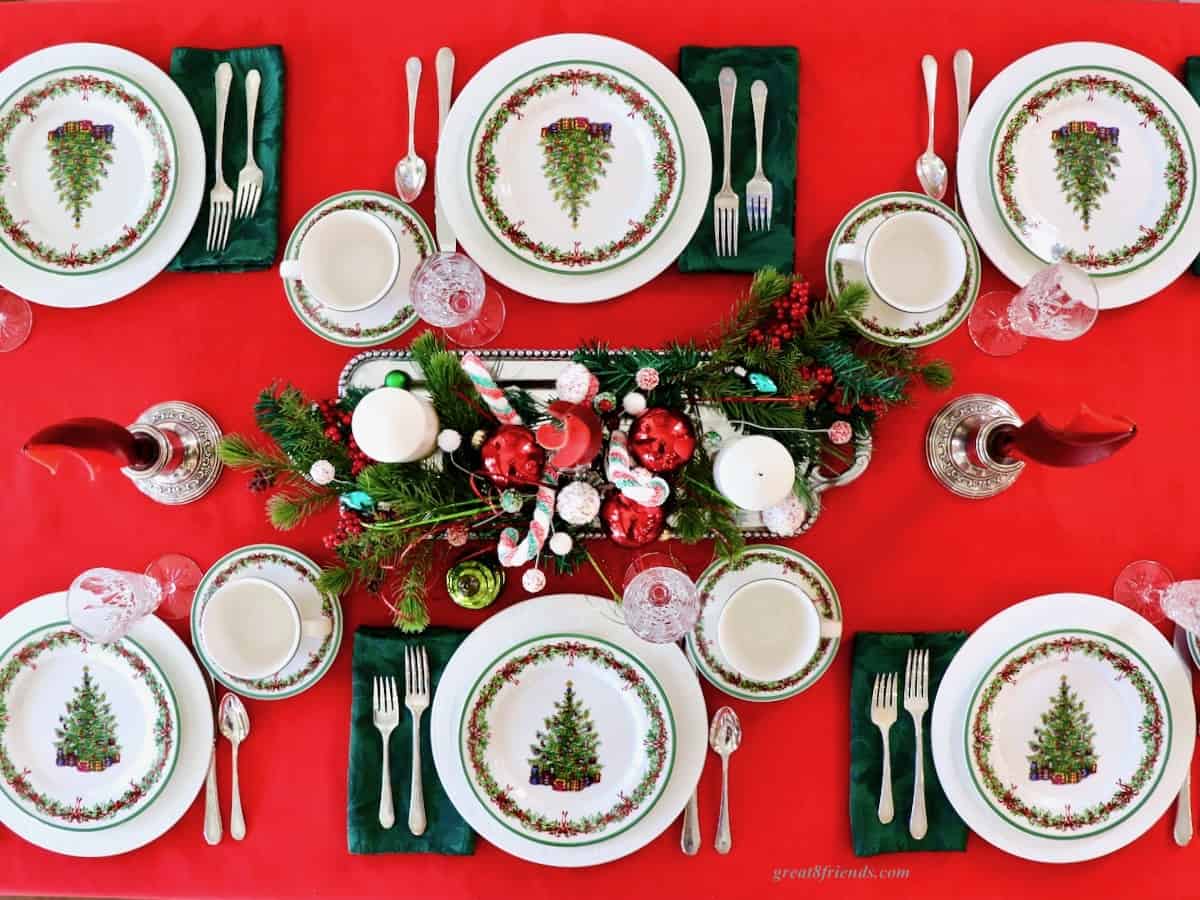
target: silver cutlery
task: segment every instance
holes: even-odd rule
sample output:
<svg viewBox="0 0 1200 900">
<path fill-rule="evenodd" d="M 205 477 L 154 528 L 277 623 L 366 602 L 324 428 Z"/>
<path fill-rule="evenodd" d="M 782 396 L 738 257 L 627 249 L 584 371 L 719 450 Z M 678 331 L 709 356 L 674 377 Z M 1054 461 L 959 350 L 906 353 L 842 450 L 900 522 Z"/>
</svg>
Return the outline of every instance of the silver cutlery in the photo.
<svg viewBox="0 0 1200 900">
<path fill-rule="evenodd" d="M 721 102 L 724 165 L 723 186 L 714 199 L 714 227 L 717 256 L 736 256 L 738 252 L 738 226 L 739 206 L 738 195 L 732 190 L 730 173 L 731 155 L 732 120 L 737 79 L 733 68 L 726 67 L 721 69 L 718 79 Z"/>
<path fill-rule="evenodd" d="M 1193 831 L 1191 807 L 1190 774 L 1191 769 L 1189 765 L 1177 799 L 1173 836 L 1177 845 L 1186 846 L 1192 838 Z M 1184 666 L 1189 685 L 1189 696 L 1191 693 L 1192 673 L 1193 663 L 1187 640 L 1187 631 L 1176 624 L 1174 631 L 1173 645 Z"/>
<path fill-rule="evenodd" d="M 245 83 L 247 111 L 247 139 L 246 162 L 238 177 L 237 196 L 234 216 L 239 219 L 253 217 L 257 212 L 263 184 L 263 172 L 256 162 L 254 155 L 254 126 L 261 81 L 261 74 L 255 69 L 247 74 Z"/>
<path fill-rule="evenodd" d="M 871 722 L 876 725 L 881 734 L 883 753 L 883 768 L 878 809 L 878 819 L 881 824 L 888 824 L 894 819 L 894 810 L 890 756 L 889 733 L 897 718 L 897 686 L 895 673 L 876 674 L 870 710 Z"/>
<path fill-rule="evenodd" d="M 728 793 L 728 764 L 730 755 L 739 748 L 742 737 L 741 726 L 737 715 L 732 708 L 726 706 L 718 709 L 713 719 L 710 730 L 710 746 L 722 759 L 722 784 L 721 803 L 717 833 L 714 845 L 717 853 L 728 854 L 732 845 Z"/>
<path fill-rule="evenodd" d="M 232 66 L 224 61 L 217 67 L 215 75 L 216 103 L 215 183 L 210 193 L 210 211 L 206 247 L 207 252 L 222 252 L 226 248 L 233 205 L 233 193 L 224 179 L 222 158 L 226 112 L 232 79 Z"/>
<path fill-rule="evenodd" d="M 913 718 L 915 737 L 915 768 L 913 802 L 909 826 L 910 835 L 917 840 L 924 839 L 927 829 L 924 781 L 923 734 L 923 716 L 929 707 L 928 697 L 929 689 L 928 650 L 911 650 L 908 654 L 905 679 L 904 708 Z"/>
<path fill-rule="evenodd" d="M 425 832 L 427 823 L 423 797 L 423 787 L 421 769 L 420 725 L 422 714 L 429 706 L 430 696 L 428 654 L 424 646 L 406 647 L 405 690 L 405 704 L 412 717 L 412 765 L 410 806 L 408 823 L 411 834 L 419 836 Z"/>
<path fill-rule="evenodd" d="M 443 46 L 436 55 L 435 64 L 437 80 L 439 122 L 439 146 L 445 122 L 451 103 L 453 76 L 455 57 L 451 49 Z M 452 253 L 457 251 L 456 237 L 453 228 L 445 214 L 442 199 L 435 180 L 435 229 L 438 246 L 441 252 Z"/>
<path fill-rule="evenodd" d="M 408 99 L 409 129 L 408 152 L 397 164 L 395 171 L 395 180 L 398 194 L 403 201 L 412 202 L 418 197 L 424 187 L 427 171 L 425 162 L 415 151 L 415 116 L 422 66 L 420 59 L 416 57 L 409 57 L 405 66 Z"/>
<path fill-rule="evenodd" d="M 922 188 L 927 195 L 940 201 L 946 193 L 948 174 L 947 168 L 943 160 L 934 153 L 935 108 L 938 65 L 933 56 L 926 54 L 922 60 L 922 67 L 928 111 L 928 139 L 926 151 L 919 157 L 916 164 L 916 172 Z"/>
<path fill-rule="evenodd" d="M 220 704 L 221 732 L 230 741 L 232 749 L 232 790 L 230 824 L 230 835 L 237 841 L 245 838 L 246 828 L 240 796 L 238 755 L 241 742 L 247 738 L 250 732 L 250 724 L 247 712 L 240 698 L 231 693 L 225 693 Z"/>
<path fill-rule="evenodd" d="M 382 763 L 380 801 L 378 819 L 380 826 L 388 830 L 394 825 L 395 819 L 390 775 L 389 746 L 391 733 L 399 724 L 399 707 L 396 683 L 393 677 L 377 677 L 373 681 L 373 723 L 381 735 L 382 745 Z"/>
<path fill-rule="evenodd" d="M 702 839 L 700 829 L 698 809 L 698 785 L 692 789 L 685 809 L 681 834 L 681 850 L 686 855 L 693 856 L 698 853 Z M 695 665 L 686 650 L 686 637 L 678 642 L 681 650 L 695 674 Z"/>
<path fill-rule="evenodd" d="M 220 719 L 217 703 L 214 679 L 207 669 L 201 666 L 205 676 L 212 712 L 214 729 L 210 759 L 206 777 L 205 796 L 204 835 L 206 842 L 211 845 L 216 845 L 221 841 L 223 828 L 219 805 L 219 798 L 216 767 L 217 747 L 220 725 Z"/>
<path fill-rule="evenodd" d="M 956 158 L 957 156 L 957 146 L 961 144 L 961 138 L 969 112 L 973 63 L 973 57 L 969 50 L 961 49 L 955 52 L 953 60 L 958 110 L 958 137 L 956 145 Z M 954 208 L 957 213 L 960 209 L 960 201 L 958 180 L 956 175 L 954 198 Z"/>
<path fill-rule="evenodd" d="M 757 80 L 752 84 L 750 92 L 755 130 L 756 152 L 756 170 L 754 176 L 746 185 L 746 203 L 748 215 L 748 224 L 751 230 L 769 230 L 772 212 L 773 192 L 772 184 L 765 176 L 763 168 L 762 153 L 763 129 L 768 90 L 766 84 L 761 80 Z"/>
</svg>

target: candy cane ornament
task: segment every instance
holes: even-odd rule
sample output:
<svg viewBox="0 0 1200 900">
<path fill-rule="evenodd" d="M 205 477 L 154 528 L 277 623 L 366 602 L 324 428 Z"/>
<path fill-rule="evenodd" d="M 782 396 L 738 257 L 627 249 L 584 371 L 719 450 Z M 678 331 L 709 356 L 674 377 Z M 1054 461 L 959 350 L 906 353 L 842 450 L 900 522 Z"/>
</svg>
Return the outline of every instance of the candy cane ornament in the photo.
<svg viewBox="0 0 1200 900">
<path fill-rule="evenodd" d="M 606 477 L 629 499 L 644 506 L 654 507 L 661 506 L 666 500 L 670 491 L 668 483 L 661 477 L 654 476 L 644 470 L 638 472 L 634 471 L 627 444 L 627 435 L 622 431 L 614 430 L 610 436 L 608 449 L 605 460 Z"/>
<path fill-rule="evenodd" d="M 540 553 L 549 535 L 551 523 L 554 512 L 557 493 L 556 483 L 558 475 L 557 471 L 548 466 L 544 474 L 545 479 L 539 487 L 536 497 L 534 510 L 529 530 L 522 537 L 516 528 L 509 527 L 503 530 L 498 540 L 497 551 L 499 562 L 505 567 L 519 566 L 536 558 Z"/>
<path fill-rule="evenodd" d="M 499 387 L 485 363 L 475 353 L 467 352 L 461 359 L 460 363 L 463 370 L 468 376 L 479 395 L 489 409 L 502 424 L 515 425 L 523 425 L 521 417 L 512 407 L 504 391 Z"/>
</svg>

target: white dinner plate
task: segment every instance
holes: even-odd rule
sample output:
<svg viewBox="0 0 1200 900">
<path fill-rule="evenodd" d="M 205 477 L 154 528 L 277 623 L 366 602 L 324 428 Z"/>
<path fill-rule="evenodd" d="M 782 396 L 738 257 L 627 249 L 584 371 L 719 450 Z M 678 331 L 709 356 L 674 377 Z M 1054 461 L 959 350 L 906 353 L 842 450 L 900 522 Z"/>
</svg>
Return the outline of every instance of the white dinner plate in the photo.
<svg viewBox="0 0 1200 900">
<path fill-rule="evenodd" d="M 982 251 L 1005 276 L 1022 287 L 1045 263 L 1019 242 L 1003 221 L 992 194 L 989 162 L 992 138 L 1015 97 L 1032 84 L 1060 70 L 1078 67 L 1115 69 L 1143 83 L 1178 115 L 1185 136 L 1200 134 L 1200 109 L 1179 80 L 1158 64 L 1130 50 L 1102 43 L 1076 42 L 1045 47 L 1018 59 L 998 74 L 976 98 L 960 140 L 957 164 L 957 177 L 962 208 Z M 1097 282 L 1102 310 L 1136 303 L 1159 292 L 1184 273 L 1200 252 L 1200 217 L 1193 208 L 1169 246 L 1143 266 Z"/>
<path fill-rule="evenodd" d="M 127 639 L 158 667 L 178 707 L 178 755 L 173 770 L 164 772 L 162 789 L 139 813 L 93 830 L 73 830 L 32 817 L 7 795 L 0 797 L 0 821 L 17 835 L 46 850 L 76 857 L 103 857 L 121 854 L 145 845 L 166 833 L 186 812 L 198 794 L 206 774 L 213 746 L 213 723 L 212 708 L 204 678 L 190 651 L 169 626 L 152 615 L 134 625 Z M 18 606 L 0 619 L 0 645 L 7 648 L 28 634 L 65 620 L 66 594 L 62 592 L 41 597 Z M 124 701 L 116 692 L 108 694 L 109 703 L 124 710 Z M 47 739 L 53 738 L 53 728 L 43 722 L 41 729 Z M 113 687 L 106 674 L 97 673 L 100 683 Z M 71 693 L 76 684 L 60 686 L 58 693 Z M 92 772 L 78 777 L 103 777 L 104 772 Z"/>
<path fill-rule="evenodd" d="M 185 242 L 200 209 L 204 185 L 205 155 L 200 128 L 190 104 L 170 77 L 150 61 L 121 48 L 103 44 L 79 43 L 53 46 L 24 57 L 0 72 L 0 98 L 12 101 L 3 108 L 24 120 L 14 138 L 21 138 L 18 156 L 8 160 L 12 210 L 17 215 L 0 244 L 0 285 L 30 301 L 49 306 L 75 308 L 97 305 L 121 298 L 147 283 L 167 266 Z M 108 147 L 111 158 L 97 188 L 72 188 L 80 201 L 79 243 L 72 251 L 73 212 L 68 216 L 55 196 L 49 175 L 39 165 L 27 164 L 30 154 L 47 154 L 46 144 L 30 139 L 36 130 L 45 140 L 61 126 L 87 121 L 99 127 L 96 149 Z M 31 87 L 48 84 L 61 75 L 89 74 L 99 80 L 108 80 L 129 94 L 128 100 L 115 101 L 99 91 L 85 100 L 79 92 L 47 98 L 24 114 L 17 105 Z M 142 134 L 140 97 L 146 96 L 145 121 L 161 120 L 168 133 L 162 161 L 173 169 L 170 180 L 160 184 L 139 176 L 154 173 L 159 154 L 152 133 Z M 13 250 L 27 238 L 44 247 L 44 251 Z M 24 187 L 37 191 L 37 204 L 24 197 Z M 105 124 L 114 126 L 111 145 L 107 145 Z M 85 108 L 95 108 L 94 116 L 83 118 Z M 161 206 L 156 199 L 159 186 L 163 189 Z M 50 201 L 60 207 L 55 217 Z"/>
<path fill-rule="evenodd" d="M 436 176 L 438 195 L 463 249 L 494 279 L 523 294 L 556 302 L 579 303 L 607 299 L 633 290 L 666 269 L 686 246 L 707 209 L 712 160 L 706 129 L 694 100 L 672 72 L 644 51 L 613 38 L 584 34 L 563 34 L 534 39 L 500 54 L 476 74 L 457 96 L 439 139 Z"/>
<path fill-rule="evenodd" d="M 570 594 L 531 598 L 488 619 L 466 638 L 445 668 L 434 697 L 430 736 L 439 779 L 453 805 L 476 832 L 502 850 L 523 859 L 553 866 L 576 867 L 607 863 L 637 850 L 669 828 L 681 812 L 699 778 L 707 752 L 707 725 L 704 701 L 695 672 L 675 644 L 650 644 L 634 636 L 621 619 L 616 606 L 602 598 Z M 626 657 L 652 697 L 660 694 L 674 724 L 674 761 L 660 796 L 636 819 L 637 810 L 616 809 L 620 821 L 607 825 L 626 826 L 600 842 L 581 835 L 574 845 L 564 845 L 552 835 L 524 833 L 496 813 L 495 803 L 482 801 L 467 770 L 461 729 L 470 698 L 476 696 L 481 678 L 494 670 L 492 663 L 531 641 L 556 644 L 567 634 L 597 646 L 612 645 L 614 658 Z M 596 708 L 597 698 L 611 698 L 612 684 L 589 678 L 586 700 L 598 726 L 611 727 L 609 754 L 598 754 L 600 781 L 575 793 L 555 811 L 559 815 L 587 802 L 589 790 L 598 798 L 610 777 L 623 781 L 630 773 L 609 773 L 606 762 L 635 758 L 623 728 L 649 724 L 631 713 L 627 721 Z M 503 752 L 514 760 L 537 743 L 536 733 L 513 732 L 513 726 L 551 717 L 565 687 L 557 682 L 535 711 L 522 708 L 516 723 L 505 717 L 505 730 L 514 745 Z M 532 770 L 511 771 L 524 776 L 520 783 L 503 785 L 517 802 L 528 803 L 531 794 L 553 789 L 530 784 Z M 566 656 L 560 656 L 538 676 L 561 678 L 573 668 Z M 511 684 L 503 691 L 524 702 Z"/>
<path fill-rule="evenodd" d="M 1172 647 L 1152 625 L 1124 606 L 1096 596 L 1069 593 L 1045 595 L 1012 606 L 993 617 L 972 634 L 949 665 L 934 701 L 930 741 L 936 770 L 948 800 L 971 830 L 1000 849 L 1035 862 L 1078 862 L 1103 856 L 1132 842 L 1155 824 L 1175 798 L 1190 767 L 1196 729 L 1195 706 L 1184 665 Z M 1050 706 L 1061 676 L 1082 700 L 1095 733 L 1096 771 L 1071 784 L 1030 780 L 1029 760 L 1017 765 Z M 1149 745 L 1143 741 L 1142 720 L 1133 721 L 1129 708 L 1160 706 L 1161 746 L 1151 754 L 1145 779 L 1128 795 L 1116 781 L 1135 776 Z M 971 728 L 995 729 L 997 720 L 983 722 L 971 718 L 991 684 L 1001 715 L 1000 733 L 977 742 Z M 991 787 L 978 784 L 979 767 L 969 759 L 973 749 L 984 746 L 995 776 L 1002 779 Z M 1053 641 L 1065 637 L 1095 640 L 1099 656 L 1086 654 L 1082 645 L 1054 646 Z M 1142 673 L 1147 693 L 1131 695 L 1130 673 Z M 1042 821 L 1032 823 L 1026 814 L 1041 800 Z M 1078 821 L 1093 805 L 1112 805 Z M 1052 644 L 1024 659 L 1029 649 Z"/>
</svg>

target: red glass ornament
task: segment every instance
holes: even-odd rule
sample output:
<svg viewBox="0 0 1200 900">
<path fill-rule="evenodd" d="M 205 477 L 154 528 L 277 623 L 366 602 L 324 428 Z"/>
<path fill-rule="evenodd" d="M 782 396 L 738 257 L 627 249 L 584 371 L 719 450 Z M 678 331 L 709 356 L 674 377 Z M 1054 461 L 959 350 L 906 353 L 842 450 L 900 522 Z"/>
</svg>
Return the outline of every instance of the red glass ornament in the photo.
<svg viewBox="0 0 1200 900">
<path fill-rule="evenodd" d="M 613 492 L 602 503 L 600 515 L 606 531 L 613 542 L 619 546 L 629 548 L 641 547 L 656 540 L 662 532 L 664 523 L 663 507 L 647 507 L 635 502 L 619 492 Z"/>
<path fill-rule="evenodd" d="M 504 488 L 511 484 L 535 485 L 539 483 L 545 460 L 545 452 L 536 442 L 532 431 L 526 427 L 514 425 L 503 425 L 484 441 L 480 449 L 484 471 L 497 487 Z"/>
<path fill-rule="evenodd" d="M 672 472 L 686 464 L 695 450 L 696 440 L 691 422 L 682 414 L 663 408 L 653 408 L 645 412 L 637 419 L 629 436 L 629 446 L 633 455 L 644 468 L 656 473 Z"/>
</svg>

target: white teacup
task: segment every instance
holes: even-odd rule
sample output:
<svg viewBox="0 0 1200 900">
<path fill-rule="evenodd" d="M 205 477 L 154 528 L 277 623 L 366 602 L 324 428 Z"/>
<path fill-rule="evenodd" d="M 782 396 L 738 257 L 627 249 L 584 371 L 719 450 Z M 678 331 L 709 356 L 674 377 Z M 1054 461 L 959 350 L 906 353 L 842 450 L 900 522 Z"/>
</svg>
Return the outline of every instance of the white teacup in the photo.
<svg viewBox="0 0 1200 900">
<path fill-rule="evenodd" d="M 841 621 L 823 618 L 809 596 L 798 586 L 780 579 L 760 579 L 746 584 L 734 591 L 727 601 L 718 620 L 717 643 L 726 660 L 741 674 L 756 681 L 775 681 L 799 672 L 816 652 L 821 638 L 840 637 L 842 628 Z"/>
<path fill-rule="evenodd" d="M 284 260 L 278 268 L 282 279 L 303 281 L 306 290 L 322 305 L 336 311 L 349 312 L 364 309 L 376 303 L 389 293 L 397 280 L 400 264 L 400 250 L 395 235 L 380 217 L 364 211 L 346 209 L 326 214 L 310 227 L 301 242 L 297 258 Z"/>
<path fill-rule="evenodd" d="M 903 212 L 885 220 L 869 236 L 864 244 L 850 243 L 840 245 L 835 252 L 838 260 L 856 262 L 863 266 L 870 289 L 884 302 L 898 311 L 913 314 L 927 313 L 948 303 L 961 286 L 966 273 L 967 251 L 959 234 L 950 223 L 931 212 Z"/>
<path fill-rule="evenodd" d="M 227 583 L 213 593 L 203 612 L 200 623 L 200 634 L 209 657 L 223 671 L 238 678 L 249 679 L 264 678 L 281 670 L 296 656 L 302 637 L 322 638 L 331 633 L 332 625 L 328 618 L 303 619 L 293 598 L 280 587 L 262 578 L 245 577 Z"/>
</svg>

